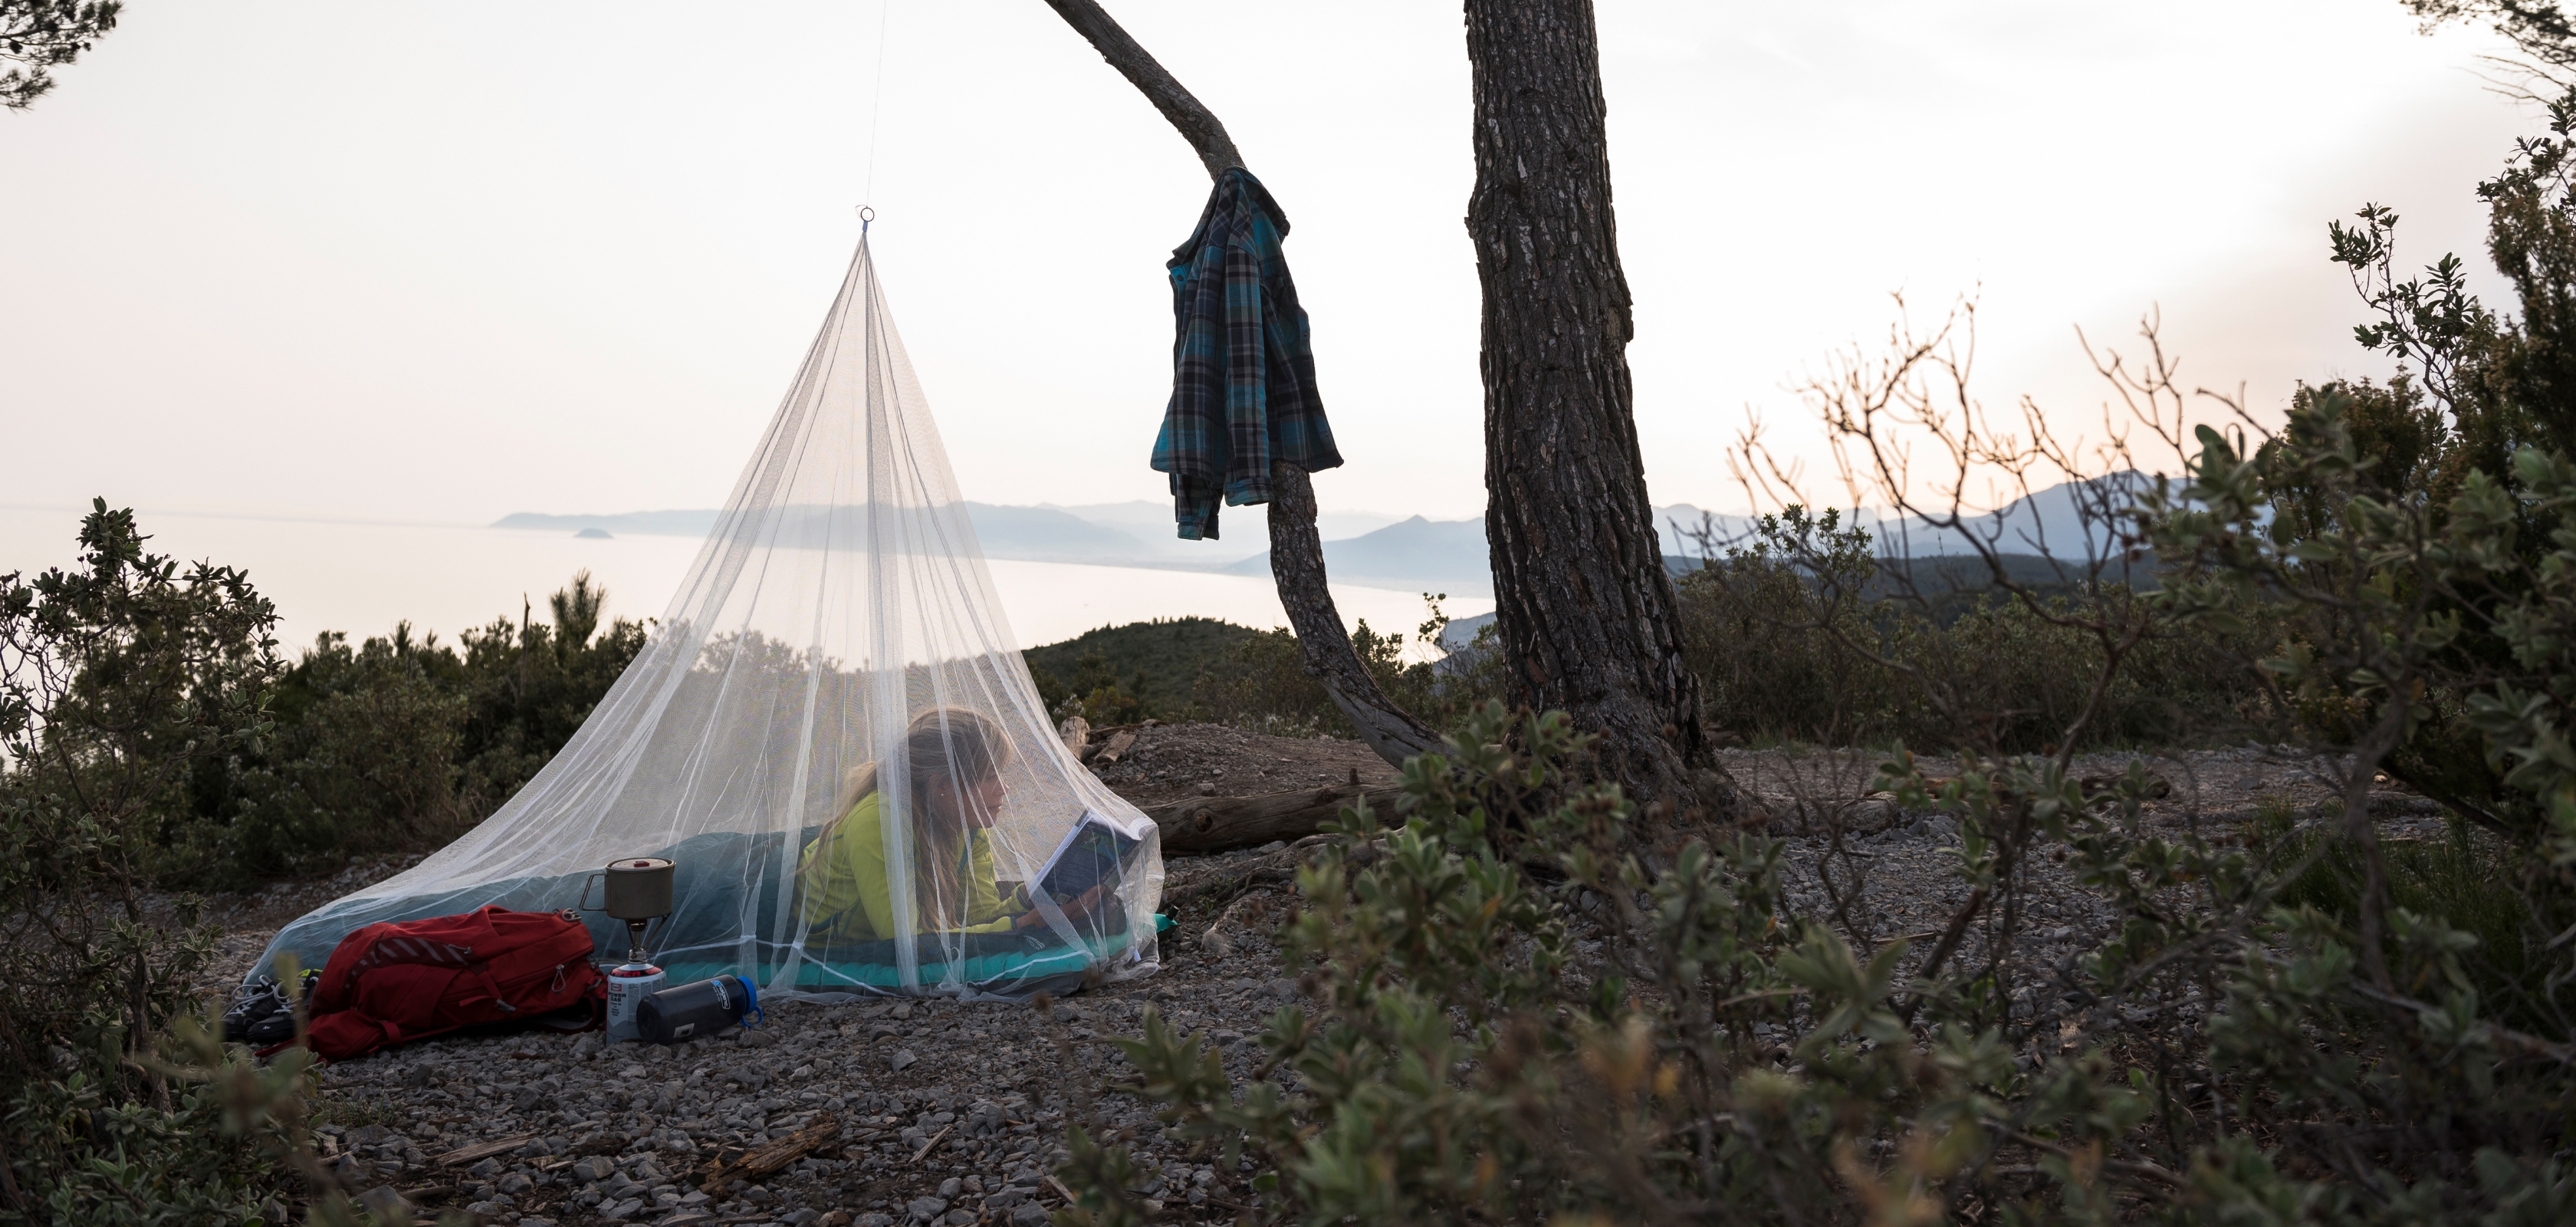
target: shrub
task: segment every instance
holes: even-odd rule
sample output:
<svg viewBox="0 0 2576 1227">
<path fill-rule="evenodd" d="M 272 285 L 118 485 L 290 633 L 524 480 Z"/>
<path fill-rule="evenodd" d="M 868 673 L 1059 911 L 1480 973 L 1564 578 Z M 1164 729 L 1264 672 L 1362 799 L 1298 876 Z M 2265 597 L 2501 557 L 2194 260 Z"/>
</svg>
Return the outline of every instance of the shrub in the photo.
<svg viewBox="0 0 2576 1227">
<path fill-rule="evenodd" d="M 164 1060 L 216 937 L 184 895 L 165 909 L 147 895 L 194 778 L 254 749 L 268 728 L 261 702 L 279 668 L 268 633 L 276 615 L 240 572 L 201 564 L 183 573 L 171 559 L 146 553 L 131 511 L 109 511 L 101 500 L 82 524 L 77 568 L 0 577 L 0 983 L 0 1173 L 0 1222 L 112 1224 L 251 1220 L 281 1185 L 284 1157 L 295 1151 L 288 1107 L 302 1063 L 290 1060 L 266 1079 L 236 1063 L 221 1073 L 231 1087 L 247 1076 L 267 1089 L 253 1102 L 205 1094 L 188 1079 L 216 1076 L 217 1065 Z"/>
<path fill-rule="evenodd" d="M 193 770 L 162 870 L 163 878 L 232 887 L 335 867 L 352 855 L 435 848 L 474 825 L 539 771 L 585 719 L 645 643 L 644 624 L 622 618 L 602 628 L 598 617 L 606 594 L 583 572 L 549 598 L 551 622 L 500 620 L 460 636 L 462 652 L 400 624 L 390 636 L 372 637 L 353 647 L 342 632 L 324 632 L 293 666 L 279 671 L 265 701 L 271 727 L 257 743 L 202 762 Z"/>
<path fill-rule="evenodd" d="M 1024 654 L 1042 700 L 1050 711 L 1060 711 L 1068 695 L 1086 696 L 1103 687 L 1116 686 L 1141 714 L 1173 722 L 1190 718 L 1192 688 L 1199 675 L 1217 663 L 1239 640 L 1256 633 L 1250 628 L 1211 618 L 1183 617 L 1101 627 L 1068 640 L 1029 649 Z M 1088 715 L 1095 724 L 1128 722 Z"/>
<path fill-rule="evenodd" d="M 1119 1041 L 1136 1073 L 1121 1089 L 1156 1100 L 1172 1129 L 1229 1165 L 1248 1159 L 1263 1172 L 1254 1222 L 1850 1222 L 2183 1220 L 2555 1222 L 2576 1206 L 2576 1176 L 2556 1161 L 2571 1080 L 2567 1044 L 2485 1020 L 2458 963 L 2472 939 L 2433 916 L 2398 911 L 2387 980 L 2363 973 L 2349 931 L 2315 909 L 2274 906 L 2317 856 L 2250 856 L 2201 837 L 2146 834 L 2139 772 L 2092 802 L 2048 759 L 1994 760 L 1933 790 L 1899 758 L 1882 782 L 1961 818 L 1954 868 L 1968 899 L 1928 951 L 1901 940 L 1854 949 L 1831 926 L 1785 907 L 1781 842 L 1744 836 L 1651 849 L 1633 805 L 1580 772 L 1587 741 L 1558 715 L 1512 722 L 1496 703 L 1406 772 L 1396 831 L 1360 808 L 1298 876 L 1303 907 L 1282 940 L 1309 999 L 1270 1018 L 1253 1079 L 1234 1083 L 1206 1034 L 1180 1034 L 1149 1012 L 1140 1036 Z M 2045 842 L 2062 846 L 2082 879 L 2122 916 L 2112 939 L 2033 985 L 2009 958 L 2020 863 Z M 1150 1217 L 1125 1150 L 1077 1131 L 1063 1176 L 1078 1194 L 1073 1224 L 1134 1223 Z M 2035 986 L 2079 1003 L 2065 1020 L 2028 1009 Z M 2345 828 L 2313 828 L 2328 847 Z"/>
<path fill-rule="evenodd" d="M 352 853 L 411 849 L 443 842 L 479 817 L 461 793 L 460 753 L 467 700 L 435 682 L 407 635 L 369 640 L 354 650 L 339 633 L 325 633 L 286 676 L 271 704 L 277 725 L 262 753 L 242 756 L 219 786 L 231 803 L 230 822 L 199 822 L 190 828 L 184 860 L 224 885 L 332 868 Z"/>
<path fill-rule="evenodd" d="M 2086 624 L 2084 605 L 2130 599 L 2126 586 L 2045 583 L 2023 588 L 1985 586 L 1971 560 L 1920 586 L 1891 582 L 1886 572 L 1905 565 L 1876 557 L 1876 538 L 1829 509 L 1818 515 L 1795 505 L 1756 520 L 1744 539 L 1727 541 L 1706 528 L 1699 533 L 1702 561 L 1677 583 L 1686 661 L 1704 682 L 1705 718 L 1742 738 L 2026 753 L 2054 745 L 2094 702 L 2103 710 L 2085 718 L 2086 749 L 2125 745 L 2174 746 L 2240 732 L 2262 688 L 2235 666 L 2238 657 L 2268 642 L 2261 624 L 2233 632 L 2166 626 L 2124 648 L 2124 664 L 2098 699 L 2092 685 L 2103 674 L 2106 645 Z"/>
<path fill-rule="evenodd" d="M 1291 737 L 1351 734 L 1323 687 L 1304 671 L 1302 652 L 1294 633 L 1283 627 L 1257 632 L 1235 644 L 1225 657 L 1196 680 L 1191 691 L 1194 709 L 1205 712 L 1212 721 L 1250 730 Z"/>
<path fill-rule="evenodd" d="M 1041 699 L 1059 719 L 1080 716 L 1094 725 L 1130 724 L 1146 718 L 1176 718 L 1186 714 L 1139 697 L 1149 691 L 1148 675 L 1141 666 L 1123 684 L 1113 673 L 1104 653 L 1093 649 L 1078 656 L 1069 683 L 1060 683 L 1050 674 L 1035 674 Z"/>
<path fill-rule="evenodd" d="M 548 598 L 551 621 L 536 621 L 526 607 L 515 622 L 505 617 L 460 636 L 461 653 L 426 642 L 418 653 L 431 680 L 466 699 L 466 713 L 458 744 L 465 791 L 478 817 L 517 792 L 567 742 L 643 648 L 650 630 L 646 622 L 621 618 L 602 626 L 599 616 L 607 595 L 584 571 Z"/>
<path fill-rule="evenodd" d="M 1195 709 L 1218 723 L 1286 736 L 1358 736 L 1319 682 L 1306 672 L 1302 650 L 1294 634 L 1284 627 L 1241 638 L 1221 661 L 1200 676 L 1192 691 Z M 1439 659 L 1407 661 L 1404 634 L 1380 634 L 1361 619 L 1350 637 L 1356 656 L 1378 685 L 1398 706 L 1435 728 L 1448 727 L 1479 701 L 1500 694 L 1500 661 L 1487 626 L 1473 645 Z M 1434 645 L 1449 620 L 1439 607 L 1446 594 L 1425 594 L 1428 617 L 1416 630 L 1419 643 Z"/>
<path fill-rule="evenodd" d="M 1866 1209 L 1905 1209 L 1894 1221 L 1923 1221 L 1963 1196 L 2004 1212 L 2110 1204 L 2103 1158 L 2147 1112 L 2145 1094 L 2106 1082 L 2104 1058 L 2087 1052 L 2028 1077 L 2016 1069 L 1991 987 L 1925 965 L 1907 978 L 1904 942 L 1856 953 L 1826 927 L 1788 915 L 1780 886 L 1782 843 L 1746 836 L 1654 854 L 1634 841 L 1639 816 L 1615 787 L 1586 781 L 1578 770 L 1588 743 L 1557 714 L 1513 723 L 1495 703 L 1469 721 L 1442 756 L 1408 764 L 1396 832 L 1362 809 L 1298 879 L 1305 906 L 1284 943 L 1312 1003 L 1279 1011 L 1258 1041 L 1268 1057 L 1254 1081 L 1232 1086 L 1213 1050 L 1148 1018 L 1142 1037 L 1121 1042 L 1138 1072 L 1132 1090 L 1156 1099 L 1185 1138 L 1266 1169 L 1258 1222 L 1552 1222 L 1847 1221 Z M 1074 1223 L 1142 1222 L 1120 1149 L 1077 1135 L 1068 1177 L 1082 1195 Z"/>
<path fill-rule="evenodd" d="M 2516 880 L 2533 868 L 2496 837 L 2454 817 L 2444 839 L 2388 843 L 2383 849 L 2388 907 L 2443 920 L 2471 940 L 2454 952 L 2468 985 L 2515 1028 L 2567 1034 L 2576 1015 L 2576 982 L 2550 984 L 2545 955 L 2528 908 L 2531 884 Z M 2257 824 L 2257 839 L 2275 842 L 2277 858 L 2307 865 L 2279 894 L 2281 907 L 2313 909 L 2347 931 L 2357 928 L 2368 873 L 2360 851 L 2349 841 L 2331 839 L 2319 826 L 2304 826 L 2284 808 L 2271 807 Z M 2392 946 L 2383 946 L 2388 958 L 2400 953 Z"/>
</svg>

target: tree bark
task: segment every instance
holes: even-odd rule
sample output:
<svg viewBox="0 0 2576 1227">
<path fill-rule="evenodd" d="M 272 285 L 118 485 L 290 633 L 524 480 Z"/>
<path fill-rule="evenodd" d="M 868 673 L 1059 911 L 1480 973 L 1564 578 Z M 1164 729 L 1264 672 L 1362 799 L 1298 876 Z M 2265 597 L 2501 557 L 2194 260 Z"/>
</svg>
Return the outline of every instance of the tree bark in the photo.
<svg viewBox="0 0 2576 1227">
<path fill-rule="evenodd" d="M 1654 529 L 1632 410 L 1632 387 L 1624 350 L 1632 334 L 1630 295 L 1617 251 L 1595 24 L 1590 0 L 1465 0 L 1466 43 L 1473 70 L 1475 184 L 1466 221 L 1477 259 L 1483 302 L 1480 364 L 1485 390 L 1487 521 L 1501 641 L 1515 698 L 1535 710 L 1563 709 L 1584 729 L 1601 735 L 1602 764 L 1642 801 L 1671 801 L 1679 810 L 1735 808 L 1734 791 L 1719 771 L 1700 722 L 1698 682 L 1683 662 L 1673 586 Z"/>
<path fill-rule="evenodd" d="M 1295 465 L 1273 465 L 1274 496 L 1268 511 L 1274 579 L 1305 659 L 1305 667 L 1374 752 L 1398 767 L 1408 757 L 1439 748 L 1441 738 L 1386 697 L 1359 661 L 1331 596 L 1315 521 L 1316 509 L 1308 476 Z M 1212 179 L 1244 163 L 1222 124 L 1093 0 L 1045 0 L 1048 4 L 1147 97 L 1193 147 Z"/>
</svg>

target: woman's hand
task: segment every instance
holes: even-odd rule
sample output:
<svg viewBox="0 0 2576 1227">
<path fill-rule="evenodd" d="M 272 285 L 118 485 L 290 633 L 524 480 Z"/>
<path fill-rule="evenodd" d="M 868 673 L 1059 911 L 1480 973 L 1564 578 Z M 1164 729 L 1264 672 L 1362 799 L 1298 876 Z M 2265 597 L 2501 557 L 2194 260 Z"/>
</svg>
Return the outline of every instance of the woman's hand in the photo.
<svg viewBox="0 0 2576 1227">
<path fill-rule="evenodd" d="M 1105 894 L 1105 884 L 1096 884 L 1081 895 L 1070 900 L 1056 900 L 1057 906 L 1069 919 L 1087 916 L 1099 908 Z M 1015 919 L 1014 929 L 1029 929 L 1047 922 L 1043 910 L 1033 907 Z"/>
</svg>

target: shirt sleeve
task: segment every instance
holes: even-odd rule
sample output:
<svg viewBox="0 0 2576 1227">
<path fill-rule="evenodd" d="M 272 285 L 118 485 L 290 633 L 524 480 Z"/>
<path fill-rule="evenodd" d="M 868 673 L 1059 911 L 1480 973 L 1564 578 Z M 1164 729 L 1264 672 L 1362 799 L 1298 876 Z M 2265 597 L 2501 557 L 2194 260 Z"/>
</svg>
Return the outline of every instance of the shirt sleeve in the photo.
<svg viewBox="0 0 2576 1227">
<path fill-rule="evenodd" d="M 1001 895 L 998 888 L 992 844 L 984 831 L 978 830 L 971 835 L 972 849 L 970 853 L 967 920 L 969 924 L 960 932 L 983 933 L 1008 931 L 1017 917 Z"/>
</svg>

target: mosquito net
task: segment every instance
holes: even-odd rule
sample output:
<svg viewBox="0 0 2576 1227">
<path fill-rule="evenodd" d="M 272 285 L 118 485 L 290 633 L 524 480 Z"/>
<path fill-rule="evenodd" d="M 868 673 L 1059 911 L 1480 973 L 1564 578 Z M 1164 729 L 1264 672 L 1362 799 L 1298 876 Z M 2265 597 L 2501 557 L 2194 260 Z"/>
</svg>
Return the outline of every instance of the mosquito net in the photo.
<svg viewBox="0 0 2576 1227">
<path fill-rule="evenodd" d="M 840 291 L 793 384 L 648 644 L 561 752 L 489 820 L 407 872 L 328 904 L 280 931 L 255 974 L 271 974 L 284 950 L 317 967 L 341 938 L 366 923 L 453 914 L 492 904 L 516 910 L 576 909 L 611 860 L 659 856 L 676 862 L 671 913 L 653 926 L 646 944 L 673 984 L 725 973 L 748 975 L 765 993 L 1023 995 L 1152 969 L 1162 868 L 1154 825 L 1079 766 L 1054 733 L 1001 611 L 929 412 L 888 314 L 864 236 Z M 585 911 L 603 953 L 627 948 L 624 924 Z"/>
</svg>

